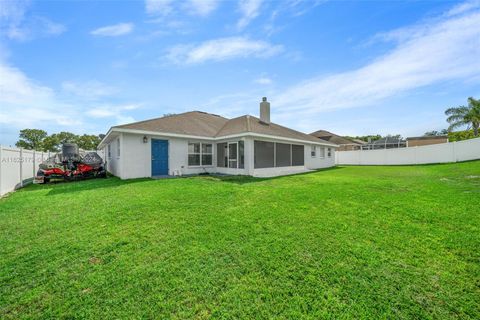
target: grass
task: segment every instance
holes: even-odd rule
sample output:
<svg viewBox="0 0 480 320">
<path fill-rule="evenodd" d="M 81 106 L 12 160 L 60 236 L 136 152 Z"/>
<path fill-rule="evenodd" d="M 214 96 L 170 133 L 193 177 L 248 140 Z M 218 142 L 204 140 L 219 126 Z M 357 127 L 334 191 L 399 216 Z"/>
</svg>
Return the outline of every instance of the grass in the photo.
<svg viewBox="0 0 480 320">
<path fill-rule="evenodd" d="M 306 174 L 272 179 L 258 179 L 246 177 L 199 177 L 159 180 L 145 179 L 122 181 L 115 178 L 43 186 L 31 185 L 0 200 L 0 319 L 92 318 L 97 319 L 173 318 L 178 319 L 234 318 L 283 319 L 308 318 L 354 319 L 393 318 L 397 319 L 444 318 L 480 319 L 480 161 L 457 164 L 391 167 L 343 167 Z"/>
</svg>

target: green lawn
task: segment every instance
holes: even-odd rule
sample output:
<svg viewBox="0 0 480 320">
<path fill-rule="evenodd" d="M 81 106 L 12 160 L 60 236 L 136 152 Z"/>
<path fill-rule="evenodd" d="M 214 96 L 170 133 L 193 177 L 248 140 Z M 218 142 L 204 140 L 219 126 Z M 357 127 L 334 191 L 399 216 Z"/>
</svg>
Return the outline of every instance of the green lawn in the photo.
<svg viewBox="0 0 480 320">
<path fill-rule="evenodd" d="M 391 167 L 342 167 L 300 175 L 270 179 L 239 177 L 220 178 L 204 176 L 178 179 L 121 181 L 115 178 L 43 186 L 31 185 L 0 200 L 0 319 L 39 318 L 92 318 L 96 319 L 173 318 L 278 318 L 283 319 L 312 318 L 351 319 L 480 318 L 480 161 L 457 164 Z"/>
</svg>

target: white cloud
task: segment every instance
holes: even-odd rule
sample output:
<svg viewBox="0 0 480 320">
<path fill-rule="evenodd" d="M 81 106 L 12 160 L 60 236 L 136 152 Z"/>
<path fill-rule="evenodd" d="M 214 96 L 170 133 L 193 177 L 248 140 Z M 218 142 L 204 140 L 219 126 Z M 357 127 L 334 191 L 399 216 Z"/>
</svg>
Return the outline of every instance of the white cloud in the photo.
<svg viewBox="0 0 480 320">
<path fill-rule="evenodd" d="M 117 89 L 111 86 L 105 84 L 96 80 L 91 80 L 83 83 L 71 81 L 66 81 L 62 83 L 62 89 L 67 93 L 71 94 L 90 100 L 94 100 L 101 97 L 108 96 L 112 95 L 118 91 Z"/>
<path fill-rule="evenodd" d="M 0 0 L 0 33 L 10 39 L 22 41 L 30 40 L 35 38 L 49 36 L 59 35 L 66 31 L 66 27 L 64 25 L 56 23 L 43 16 L 33 15 L 27 16 L 31 1 L 20 0 L 16 1 Z"/>
<path fill-rule="evenodd" d="M 273 83 L 272 79 L 271 79 L 267 77 L 264 76 L 260 77 L 254 80 L 255 83 L 263 85 L 269 85 Z"/>
<path fill-rule="evenodd" d="M 247 26 L 250 22 L 258 16 L 260 12 L 260 8 L 262 4 L 262 0 L 241 0 L 239 3 L 239 11 L 241 12 L 242 16 L 237 23 L 237 28 L 242 29 Z"/>
<path fill-rule="evenodd" d="M 112 25 L 99 28 L 92 31 L 90 33 L 95 36 L 119 36 L 128 34 L 132 32 L 134 27 L 135 26 L 131 23 L 121 23 L 113 25 Z"/>
<path fill-rule="evenodd" d="M 114 117 L 118 118 L 127 117 L 123 115 L 124 110 L 125 111 L 131 111 L 137 109 L 141 107 L 141 105 L 137 104 L 127 104 L 127 105 L 105 106 L 97 106 L 91 109 L 86 112 L 89 116 L 96 118 L 105 118 Z"/>
<path fill-rule="evenodd" d="M 220 0 L 188 0 L 180 2 L 176 2 L 172 0 L 145 0 L 145 6 L 147 14 L 155 16 L 165 17 L 181 10 L 186 11 L 188 14 L 202 16 L 207 16 L 217 8 Z M 162 19 L 156 22 L 163 21 Z"/>
<path fill-rule="evenodd" d="M 287 118 L 294 112 L 301 112 L 307 115 L 311 115 L 326 110 L 364 106 L 379 102 L 385 99 L 417 88 L 447 81 L 464 81 L 474 79 L 480 72 L 480 10 L 463 10 L 461 15 L 443 17 L 427 23 L 394 31 L 383 36 L 387 39 L 397 40 L 396 46 L 389 52 L 361 68 L 354 70 L 308 80 L 285 90 L 275 98 L 275 106 L 283 113 L 283 117 Z"/>
<path fill-rule="evenodd" d="M 470 0 L 472 1 L 467 1 L 455 6 L 450 10 L 448 11 L 446 15 L 448 16 L 452 16 L 462 14 L 468 11 L 479 8 L 480 6 L 480 0 Z"/>
<path fill-rule="evenodd" d="M 60 95 L 51 88 L 40 84 L 26 75 L 20 70 L 0 60 L 0 126 L 2 130 L 1 142 L 8 144 L 7 137 L 14 139 L 20 129 L 29 128 L 41 128 L 46 130 L 50 133 L 60 131 L 69 131 L 77 133 L 96 132 L 107 129 L 109 124 L 116 124 L 134 121 L 132 117 L 128 116 L 128 112 L 140 108 L 141 104 L 121 104 L 113 106 L 105 105 L 99 105 L 101 102 L 82 102 L 74 92 L 72 96 Z M 91 119 L 102 119 L 101 122 L 95 122 Z M 91 109 L 85 112 L 86 107 Z"/>
<path fill-rule="evenodd" d="M 186 3 L 186 7 L 189 12 L 190 13 L 194 15 L 205 16 L 206 16 L 213 12 L 217 7 L 220 1 L 216 0 L 190 0 Z"/>
<path fill-rule="evenodd" d="M 227 38 L 224 38 L 206 41 L 198 45 L 180 45 L 169 49 L 166 57 L 173 62 L 180 64 L 194 64 L 209 61 L 219 61 L 237 58 L 243 58 L 251 56 L 256 57 L 269 57 L 279 53 L 283 50 L 283 47 L 279 45 L 274 45 L 264 41 L 255 40 L 251 40 L 245 37 L 231 37 Z"/>
<path fill-rule="evenodd" d="M 20 128 L 24 128 L 34 126 L 38 127 L 42 125 L 42 121 L 47 121 L 52 125 L 58 125 L 62 126 L 69 125 L 77 125 L 81 123 L 77 114 L 68 103 L 59 100 L 52 89 L 41 85 L 30 79 L 21 71 L 4 63 L 0 62 L 0 104 L 2 107 L 0 110 L 0 123 L 6 126 L 14 126 Z"/>
<path fill-rule="evenodd" d="M 173 9 L 172 4 L 173 4 L 173 0 L 146 0 L 145 3 L 146 12 L 151 15 L 160 15 L 164 16 L 169 14 L 171 13 Z"/>
</svg>

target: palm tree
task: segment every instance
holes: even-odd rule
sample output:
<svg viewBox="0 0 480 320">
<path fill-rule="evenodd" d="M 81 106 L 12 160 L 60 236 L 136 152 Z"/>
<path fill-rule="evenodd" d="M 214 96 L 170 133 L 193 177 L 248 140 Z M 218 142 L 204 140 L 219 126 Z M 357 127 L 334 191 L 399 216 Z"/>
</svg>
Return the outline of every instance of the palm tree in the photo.
<svg viewBox="0 0 480 320">
<path fill-rule="evenodd" d="M 473 130 L 475 138 L 479 135 L 480 119 L 480 99 L 475 99 L 469 96 L 468 101 L 468 106 L 462 106 L 450 108 L 445 111 L 445 115 L 448 115 L 447 122 L 451 124 L 448 129 L 450 131 L 460 127 L 467 126 L 468 131 L 471 127 Z"/>
</svg>

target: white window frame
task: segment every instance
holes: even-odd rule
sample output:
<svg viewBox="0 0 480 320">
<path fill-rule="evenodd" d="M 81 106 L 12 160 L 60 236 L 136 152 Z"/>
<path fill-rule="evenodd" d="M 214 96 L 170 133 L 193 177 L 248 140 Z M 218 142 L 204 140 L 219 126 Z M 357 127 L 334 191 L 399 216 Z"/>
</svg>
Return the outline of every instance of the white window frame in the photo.
<svg viewBox="0 0 480 320">
<path fill-rule="evenodd" d="M 111 144 L 110 142 L 107 146 L 107 151 L 108 159 L 111 159 Z"/>
<path fill-rule="evenodd" d="M 315 158 L 317 154 L 316 150 L 316 146 L 312 145 L 311 148 L 311 157 L 314 158 Z"/>
<path fill-rule="evenodd" d="M 187 162 L 188 167 L 192 168 L 207 167 L 213 167 L 214 159 L 214 143 L 208 142 L 207 143 L 201 142 L 195 142 L 189 141 L 187 145 Z M 199 155 L 200 161 L 199 160 L 200 165 L 190 165 L 188 161 L 189 161 L 189 156 L 192 155 Z M 190 153 L 188 149 L 189 144 L 199 144 L 199 153 Z M 212 162 L 209 164 L 205 165 L 204 166 L 202 156 L 205 155 L 211 155 L 212 157 Z M 203 145 L 211 145 L 211 153 L 203 153 Z"/>
<path fill-rule="evenodd" d="M 327 154 L 328 158 L 331 158 L 332 156 L 332 148 L 327 148 Z"/>
</svg>

